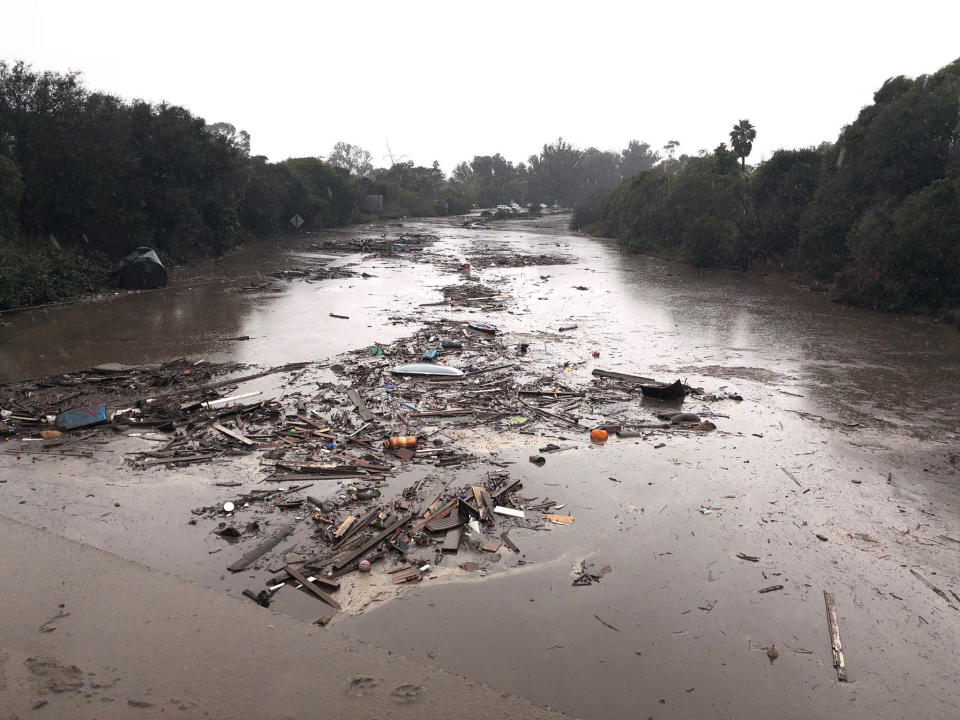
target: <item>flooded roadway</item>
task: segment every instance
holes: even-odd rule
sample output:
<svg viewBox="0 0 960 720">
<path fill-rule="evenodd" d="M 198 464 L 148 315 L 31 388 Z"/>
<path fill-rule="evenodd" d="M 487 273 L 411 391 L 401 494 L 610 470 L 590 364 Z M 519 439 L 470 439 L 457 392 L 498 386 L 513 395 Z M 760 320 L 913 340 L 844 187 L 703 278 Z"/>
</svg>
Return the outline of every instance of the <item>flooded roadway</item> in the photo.
<svg viewBox="0 0 960 720">
<path fill-rule="evenodd" d="M 525 463 L 535 439 L 510 438 L 490 447 L 530 494 L 566 502 L 576 524 L 513 536 L 529 564 L 489 574 L 485 580 L 429 581 L 394 600 L 337 620 L 330 628 L 575 715 L 594 718 L 673 717 L 955 717 L 960 711 L 957 668 L 960 613 L 909 574 L 917 567 L 941 587 L 960 592 L 960 552 L 941 536 L 957 538 L 960 332 L 928 321 L 845 308 L 776 280 L 695 269 L 620 252 L 614 243 L 568 234 L 556 218 L 532 226 L 508 222 L 491 231 L 471 231 L 438 221 L 406 224 L 402 231 L 438 234 L 435 253 L 454 260 L 483 247 L 571 257 L 571 265 L 479 269 L 474 277 L 512 297 L 509 311 L 482 315 L 508 333 L 532 338 L 575 323 L 577 330 L 532 345 L 528 362 L 550 369 L 567 364 L 572 377 L 586 378 L 594 367 L 688 381 L 711 392 L 725 387 L 743 394 L 744 402 L 712 405 L 719 431 L 706 436 L 673 436 L 655 441 L 615 440 L 549 457 L 543 469 Z M 16 315 L 0 336 L 0 376 L 14 379 L 114 362 L 137 363 L 187 356 L 271 366 L 299 360 L 315 361 L 410 333 L 402 321 L 450 315 L 449 308 L 424 307 L 453 279 L 435 264 L 351 255 L 333 261 L 374 276 L 317 282 L 273 280 L 269 272 L 322 260 L 312 237 L 300 240 L 294 253 L 265 245 L 174 275 L 171 289 Z M 184 527 L 186 510 L 217 500 L 210 468 L 134 475 L 122 465 L 123 439 L 96 460 L 0 457 L 1 471 L 20 480 L 3 486 L 2 513 L 216 588 L 240 589 L 211 566 L 209 537 Z M 851 683 L 839 684 L 832 669 L 821 591 L 835 593 Z M 571 567 L 583 559 L 614 568 L 598 585 L 571 587 Z M 239 293 L 236 289 L 267 281 L 280 292 Z M 279 608 L 294 615 L 312 601 L 304 595 Z M 759 588 L 782 583 L 784 590 L 760 595 Z M 762 558 L 760 564 L 739 560 L 739 552 Z M 780 652 L 774 663 L 765 652 L 774 643 Z M 708 409 L 692 398 L 684 410 Z"/>
</svg>

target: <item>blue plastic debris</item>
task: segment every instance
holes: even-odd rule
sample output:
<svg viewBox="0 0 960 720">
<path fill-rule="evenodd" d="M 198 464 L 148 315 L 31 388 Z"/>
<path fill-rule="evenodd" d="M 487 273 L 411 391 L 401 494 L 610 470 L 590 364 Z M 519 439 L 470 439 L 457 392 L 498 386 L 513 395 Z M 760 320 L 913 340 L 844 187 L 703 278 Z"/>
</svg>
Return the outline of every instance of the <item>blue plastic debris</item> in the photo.
<svg viewBox="0 0 960 720">
<path fill-rule="evenodd" d="M 432 361 L 436 359 L 438 355 L 438 349 L 433 349 L 431 350 L 427 350 L 422 353 L 421 359 L 427 361 Z"/>
<path fill-rule="evenodd" d="M 57 415 L 55 423 L 58 428 L 63 429 L 71 429 L 103 423 L 107 421 L 107 408 L 105 404 L 97 406 L 78 408 L 65 411 Z"/>
</svg>

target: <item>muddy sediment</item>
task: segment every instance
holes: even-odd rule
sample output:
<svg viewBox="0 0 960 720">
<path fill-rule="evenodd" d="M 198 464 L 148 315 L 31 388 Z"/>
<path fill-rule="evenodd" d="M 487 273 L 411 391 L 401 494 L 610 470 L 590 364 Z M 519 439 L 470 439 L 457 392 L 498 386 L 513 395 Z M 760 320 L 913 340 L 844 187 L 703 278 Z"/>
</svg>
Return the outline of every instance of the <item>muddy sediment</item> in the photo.
<svg viewBox="0 0 960 720">
<path fill-rule="evenodd" d="M 10 381 L 109 363 L 158 363 L 182 356 L 214 363 L 244 363 L 241 374 L 301 360 L 312 366 L 226 387 L 224 392 L 255 392 L 331 427 L 332 443 L 342 442 L 363 425 L 345 391 L 357 388 L 376 418 L 378 433 L 358 436 L 373 447 L 347 454 L 386 456 L 392 468 L 374 483 L 384 507 L 420 485 L 410 509 L 420 512 L 435 494 L 519 482 L 510 504 L 537 521 L 496 520 L 516 548 L 435 555 L 435 545 L 420 546 L 412 558 L 434 565 L 418 582 L 397 587 L 380 572 L 344 576 L 339 595 L 344 609 L 328 628 L 583 717 L 686 717 L 697 714 L 809 717 L 946 717 L 960 704 L 960 689 L 953 677 L 960 629 L 957 435 L 959 340 L 954 330 L 918 319 L 845 309 L 770 281 L 750 281 L 732 273 L 704 273 L 645 258 L 622 258 L 614 245 L 568 234 L 546 220 L 479 231 L 429 221 L 404 228 L 422 249 L 397 251 L 400 228 L 370 229 L 379 246 L 311 239 L 293 254 L 234 258 L 216 284 L 185 278 L 166 295 L 141 295 L 16 317 L 5 333 L 3 372 Z M 260 488 L 276 468 L 263 465 L 264 451 L 229 454 L 194 466 L 136 464 L 161 443 L 129 427 L 62 448 L 45 449 L 18 436 L 0 445 L 2 514 L 239 596 L 243 589 L 262 590 L 270 569 L 307 559 L 318 550 L 311 512 L 256 502 L 226 521 L 244 529 L 254 520 L 263 528 L 237 540 L 212 533 L 224 519 L 220 511 L 193 514 Z M 510 365 L 475 377 L 464 388 L 403 391 L 406 381 L 388 382 L 389 368 L 432 348 L 443 362 L 470 372 Z M 418 434 L 463 459 L 455 465 L 387 457 L 377 445 L 385 434 Z M 685 382 L 699 391 L 680 403 L 647 399 L 631 384 L 591 374 L 597 368 Z M 227 573 L 226 565 L 291 517 L 301 528 L 250 572 Z M 836 597 L 850 683 L 836 681 L 823 604 L 825 589 Z M 270 608 L 310 622 L 326 614 L 316 598 L 287 586 L 275 594 Z M 305 491 L 337 503 L 335 521 L 353 513 L 350 478 Z M 325 268 L 350 263 L 351 277 L 297 276 L 298 264 L 320 254 Z M 694 413 L 717 429 L 695 432 L 668 422 L 677 412 Z M 600 426 L 623 429 L 604 443 L 591 443 L 588 430 Z M 470 321 L 496 325 L 493 340 L 469 329 Z M 227 292 L 263 282 L 281 292 Z M 130 317 L 151 331 L 124 334 Z M 556 393 L 552 398 L 519 395 L 523 389 Z M 547 514 L 570 515 L 573 524 L 545 520 Z M 563 264 L 538 264 L 542 257 L 563 258 Z M 444 349 L 432 336 L 462 345 Z"/>
</svg>

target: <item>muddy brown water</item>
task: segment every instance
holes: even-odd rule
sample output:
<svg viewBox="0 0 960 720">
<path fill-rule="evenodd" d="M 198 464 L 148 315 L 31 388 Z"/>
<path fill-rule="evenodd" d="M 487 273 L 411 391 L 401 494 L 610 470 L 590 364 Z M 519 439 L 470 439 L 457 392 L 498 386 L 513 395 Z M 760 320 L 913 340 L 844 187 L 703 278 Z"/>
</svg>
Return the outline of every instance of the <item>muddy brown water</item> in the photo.
<svg viewBox="0 0 960 720">
<path fill-rule="evenodd" d="M 471 231 L 438 220 L 409 224 L 402 229 L 439 235 L 433 251 L 454 260 L 483 249 L 567 256 L 573 264 L 481 270 L 474 277 L 510 295 L 509 311 L 488 314 L 419 305 L 440 300 L 439 288 L 459 280 L 436 264 L 315 252 L 312 238 L 246 249 L 227 258 L 173 274 L 172 289 L 8 316 L 0 334 L 0 379 L 14 379 L 114 362 L 135 363 L 185 356 L 235 360 L 265 367 L 300 360 L 322 360 L 355 348 L 404 336 L 431 316 L 490 320 L 517 341 L 530 342 L 527 369 L 573 383 L 586 381 L 595 366 L 742 393 L 743 402 L 687 400 L 683 410 L 716 414 L 717 431 L 708 435 L 671 434 L 592 445 L 574 431 L 565 437 L 576 449 L 549 455 L 543 468 L 525 460 L 546 438 L 516 434 L 473 439 L 476 451 L 505 464 L 529 497 L 552 497 L 576 518 L 573 525 L 510 533 L 522 555 L 502 549 L 499 560 L 480 573 L 446 573 L 462 559 L 446 557 L 434 577 L 399 595 L 372 599 L 361 614 L 338 616 L 330 629 L 436 665 L 583 718 L 665 717 L 940 718 L 960 716 L 960 690 L 955 675 L 960 647 L 960 613 L 910 575 L 911 568 L 960 594 L 960 552 L 944 536 L 960 539 L 956 434 L 960 417 L 960 332 L 923 319 L 846 308 L 777 279 L 698 270 L 650 258 L 622 254 L 615 243 L 569 234 L 557 218 L 530 225 L 505 223 L 489 231 Z M 210 482 L 253 470 L 245 464 L 133 473 L 123 464 L 123 454 L 141 446 L 125 437 L 106 445 L 91 458 L 0 454 L 2 513 L 230 593 L 261 585 L 264 573 L 225 574 L 226 561 L 242 550 L 212 536 L 207 525 L 188 526 L 189 508 L 221 501 L 225 493 Z M 331 262 L 373 275 L 312 283 L 272 279 L 269 273 L 308 262 Z M 851 683 L 840 684 L 832 668 L 822 591 L 836 594 Z M 274 607 L 308 621 L 323 614 L 307 594 L 283 591 Z M 584 560 L 613 570 L 591 587 L 572 587 L 573 565 Z M 385 496 L 428 472 L 418 467 L 392 482 Z M 454 484 L 477 479 L 488 467 L 456 470 Z M 237 293 L 237 288 L 265 281 L 281 292 Z M 396 232 L 399 228 L 357 228 L 346 234 Z M 771 664 L 765 650 L 774 643 L 780 656 Z M 758 564 L 736 558 L 738 552 L 760 557 Z M 785 589 L 759 594 L 774 583 Z"/>
</svg>

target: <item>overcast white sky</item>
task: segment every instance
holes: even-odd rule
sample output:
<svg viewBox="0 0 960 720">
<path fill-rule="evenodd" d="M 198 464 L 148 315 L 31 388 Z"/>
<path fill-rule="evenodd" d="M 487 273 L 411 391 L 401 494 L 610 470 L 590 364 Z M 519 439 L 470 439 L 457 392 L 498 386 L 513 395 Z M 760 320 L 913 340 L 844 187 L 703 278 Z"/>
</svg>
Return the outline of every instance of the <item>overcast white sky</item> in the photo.
<svg viewBox="0 0 960 720">
<path fill-rule="evenodd" d="M 909 2 L 776 2 L 522 2 L 241 2 L 171 1 L 160 3 L 33 0 L 6 4 L 0 35 L 0 58 L 23 59 L 39 69 L 82 70 L 88 87 L 124 96 L 183 105 L 209 122 L 227 121 L 252 134 L 252 151 L 278 161 L 290 156 L 325 155 L 338 139 L 369 148 L 378 164 L 386 164 L 388 140 L 394 155 L 426 165 L 436 159 L 448 174 L 459 160 L 497 152 L 520 162 L 560 135 L 577 146 L 619 150 L 633 137 L 658 147 L 675 138 L 687 154 L 719 145 L 739 118 L 749 118 L 759 131 L 751 161 L 767 158 L 776 148 L 814 145 L 835 138 L 888 76 L 931 73 L 960 56 L 960 2 L 916 0 Z"/>
</svg>

